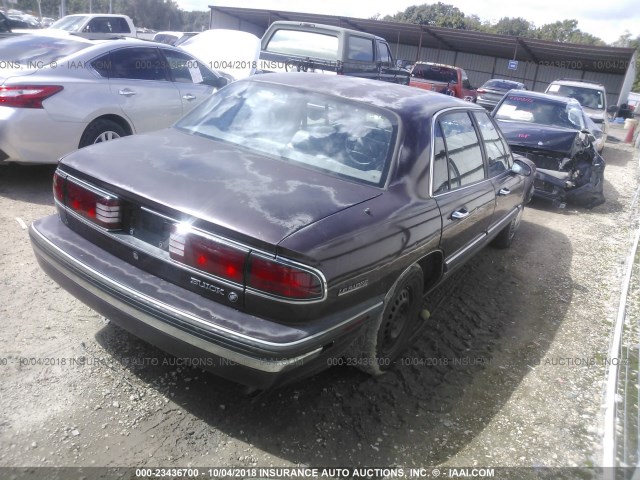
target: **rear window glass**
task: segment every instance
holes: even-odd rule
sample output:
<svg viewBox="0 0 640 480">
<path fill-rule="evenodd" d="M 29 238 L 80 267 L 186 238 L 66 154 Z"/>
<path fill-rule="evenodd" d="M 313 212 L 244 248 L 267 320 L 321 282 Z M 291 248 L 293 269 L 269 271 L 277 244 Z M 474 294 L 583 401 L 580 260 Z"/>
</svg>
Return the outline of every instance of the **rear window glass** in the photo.
<svg viewBox="0 0 640 480">
<path fill-rule="evenodd" d="M 53 23 L 49 28 L 75 32 L 79 31 L 82 26 L 86 21 L 88 17 L 80 15 L 81 16 L 67 16 L 60 19 Z"/>
<path fill-rule="evenodd" d="M 432 65 L 424 65 L 416 64 L 412 72 L 413 77 L 431 81 L 447 83 L 452 82 L 457 82 L 457 71 L 451 68 Z"/>
<path fill-rule="evenodd" d="M 503 89 L 501 90 L 522 89 L 522 84 L 515 82 L 508 81 L 502 80 L 488 80 L 484 85 L 485 87 L 490 88 Z"/>
<path fill-rule="evenodd" d="M 265 50 L 269 52 L 278 53 L 333 60 L 338 60 L 338 38 L 335 36 L 312 32 L 281 29 L 274 32 Z"/>
<path fill-rule="evenodd" d="M 584 107 L 599 110 L 604 110 L 605 106 L 604 92 L 601 90 L 591 88 L 575 86 L 551 84 L 548 90 L 548 93 L 560 96 L 573 98 L 579 102 Z"/>
<path fill-rule="evenodd" d="M 90 43 L 82 42 L 71 39 L 54 37 L 39 35 L 20 35 L 20 36 L 5 38 L 0 43 L 0 61 L 10 68 L 25 68 L 29 69 L 46 67 L 52 62 L 56 61 L 64 57 L 75 53 L 90 46 Z"/>
<path fill-rule="evenodd" d="M 389 168 L 397 131 L 395 116 L 391 113 L 363 103 L 346 101 L 340 98 L 288 88 L 257 83 L 234 83 L 223 89 L 221 94 L 215 94 L 176 124 L 177 128 L 188 133 L 230 143 L 315 170 L 367 184 L 383 186 Z"/>
<path fill-rule="evenodd" d="M 355 36 L 351 36 L 348 41 L 348 59 L 358 61 L 373 62 L 374 59 L 373 54 L 373 45 L 374 47 L 373 39 Z"/>
<path fill-rule="evenodd" d="M 544 99 L 531 97 L 524 95 L 511 94 L 503 101 L 495 115 L 496 120 L 506 120 L 539 124 L 580 130 L 585 127 L 585 122 L 583 113 L 581 108 L 574 102 L 567 104 Z"/>
</svg>

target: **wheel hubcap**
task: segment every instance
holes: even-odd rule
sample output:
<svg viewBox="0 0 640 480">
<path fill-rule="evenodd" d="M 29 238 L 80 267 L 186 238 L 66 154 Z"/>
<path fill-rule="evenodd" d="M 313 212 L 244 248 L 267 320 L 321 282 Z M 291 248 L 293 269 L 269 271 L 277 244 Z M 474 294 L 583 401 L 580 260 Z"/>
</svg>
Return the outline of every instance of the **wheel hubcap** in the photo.
<svg viewBox="0 0 640 480">
<path fill-rule="evenodd" d="M 395 297 L 388 313 L 384 321 L 381 351 L 385 356 L 389 356 L 396 346 L 404 331 L 409 319 L 408 317 L 411 303 L 411 294 L 409 289 L 405 288 Z"/>
<path fill-rule="evenodd" d="M 96 139 L 93 144 L 109 141 L 117 138 L 121 138 L 119 134 L 113 131 L 105 131 L 107 132 L 102 132 Z"/>
</svg>

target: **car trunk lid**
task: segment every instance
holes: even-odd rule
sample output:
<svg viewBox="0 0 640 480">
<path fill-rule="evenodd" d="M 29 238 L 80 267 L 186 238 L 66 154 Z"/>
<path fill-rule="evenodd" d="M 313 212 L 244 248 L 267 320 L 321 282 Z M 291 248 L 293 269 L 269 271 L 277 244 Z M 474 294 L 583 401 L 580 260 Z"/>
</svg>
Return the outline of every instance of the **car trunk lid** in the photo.
<svg viewBox="0 0 640 480">
<path fill-rule="evenodd" d="M 285 238 L 300 229 L 339 211 L 380 195 L 380 189 L 346 180 L 226 143 L 187 134 L 173 128 L 146 135 L 138 135 L 117 140 L 121 154 L 114 156 L 113 145 L 97 145 L 78 151 L 62 160 L 62 167 L 72 173 L 76 171 L 89 182 L 99 179 L 101 187 L 132 199 L 139 206 L 157 210 L 164 214 L 198 220 L 215 233 L 271 251 Z M 149 153 L 149 145 L 162 146 L 153 150 L 154 154 Z"/>
</svg>

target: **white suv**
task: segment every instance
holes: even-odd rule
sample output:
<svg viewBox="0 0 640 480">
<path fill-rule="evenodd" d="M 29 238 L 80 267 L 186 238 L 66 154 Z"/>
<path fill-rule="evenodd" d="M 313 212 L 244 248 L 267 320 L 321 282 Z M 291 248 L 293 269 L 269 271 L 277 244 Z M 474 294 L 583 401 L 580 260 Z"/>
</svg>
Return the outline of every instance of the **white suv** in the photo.
<svg viewBox="0 0 640 480">
<path fill-rule="evenodd" d="M 559 79 L 550 83 L 545 92 L 549 94 L 573 98 L 579 102 L 587 115 L 596 125 L 602 132 L 601 137 L 597 139 L 598 152 L 601 152 L 605 144 L 609 127 L 607 101 L 606 90 L 602 84 L 595 83 L 572 79 Z"/>
</svg>

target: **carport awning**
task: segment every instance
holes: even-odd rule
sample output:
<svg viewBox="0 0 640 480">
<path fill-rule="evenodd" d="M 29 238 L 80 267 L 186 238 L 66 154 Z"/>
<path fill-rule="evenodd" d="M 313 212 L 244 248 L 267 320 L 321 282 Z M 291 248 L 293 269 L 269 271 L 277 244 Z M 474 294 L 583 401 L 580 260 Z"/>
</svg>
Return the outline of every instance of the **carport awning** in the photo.
<svg viewBox="0 0 640 480">
<path fill-rule="evenodd" d="M 625 74 L 635 51 L 631 48 L 606 47 L 580 44 L 563 43 L 520 37 L 412 24 L 316 14 L 270 10 L 210 6 L 212 15 L 216 16 L 216 11 L 259 26 L 265 30 L 272 21 L 283 20 L 334 25 L 364 31 L 380 36 L 390 42 L 435 49 L 439 49 L 533 62 L 540 65 L 617 74 Z"/>
</svg>

